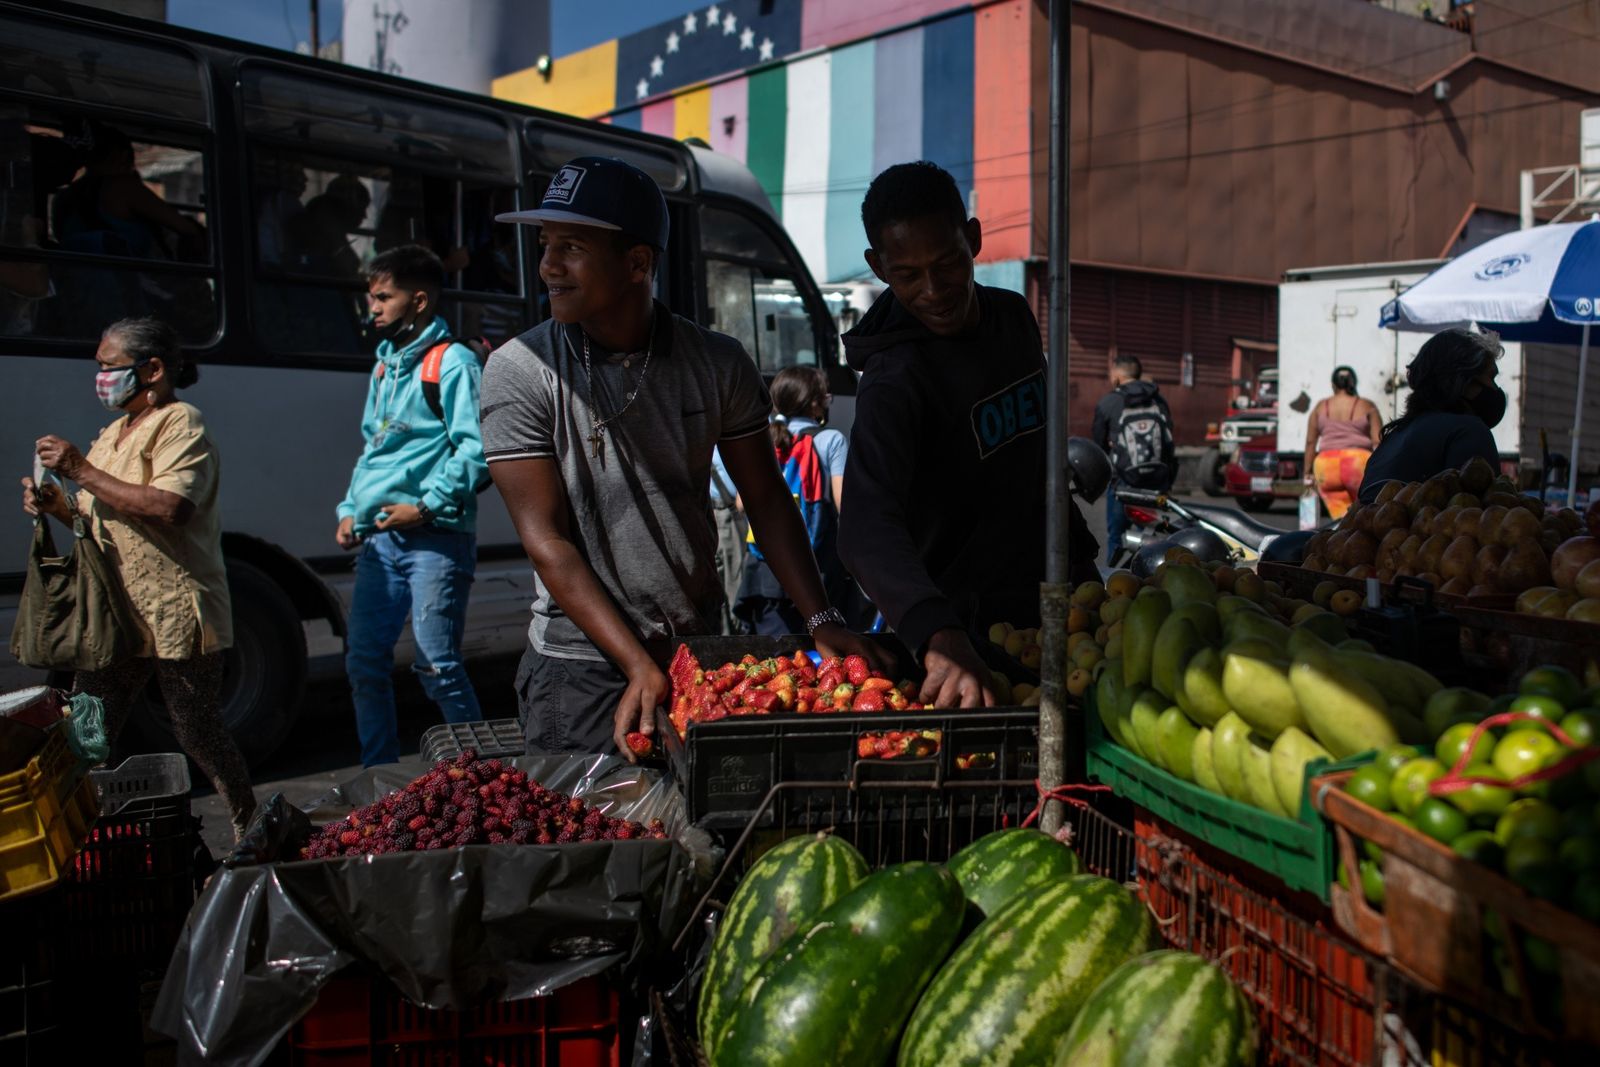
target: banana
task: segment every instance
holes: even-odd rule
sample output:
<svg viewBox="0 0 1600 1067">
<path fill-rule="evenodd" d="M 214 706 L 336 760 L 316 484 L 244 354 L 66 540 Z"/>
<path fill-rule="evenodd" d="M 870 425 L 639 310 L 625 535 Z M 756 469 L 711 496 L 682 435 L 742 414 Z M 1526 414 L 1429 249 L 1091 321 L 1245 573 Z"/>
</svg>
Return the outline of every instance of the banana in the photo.
<svg viewBox="0 0 1600 1067">
<path fill-rule="evenodd" d="M 1166 619 L 1157 635 L 1152 652 L 1151 683 L 1157 690 L 1170 699 L 1175 698 L 1179 681 L 1188 661 L 1204 644 L 1194 624 L 1187 618 L 1175 613 Z"/>
<path fill-rule="evenodd" d="M 1214 770 L 1213 758 L 1214 750 L 1213 733 L 1211 729 L 1202 727 L 1196 731 L 1192 744 L 1191 760 L 1196 784 L 1214 794 L 1227 796 Z"/>
<path fill-rule="evenodd" d="M 1291 725 L 1305 729 L 1306 719 L 1286 673 L 1287 662 L 1279 658 L 1277 650 L 1266 642 L 1254 640 L 1234 641 L 1223 650 L 1222 689 L 1228 704 L 1254 730 L 1270 741 Z"/>
<path fill-rule="evenodd" d="M 1131 688 L 1141 688 L 1150 684 L 1153 649 L 1160 629 L 1171 611 L 1171 599 L 1164 591 L 1148 588 L 1134 601 L 1124 619 L 1122 632 L 1124 684 Z"/>
<path fill-rule="evenodd" d="M 1271 771 L 1273 785 L 1284 808 L 1294 817 L 1301 811 L 1306 766 L 1315 758 L 1331 759 L 1330 755 L 1324 747 L 1298 728 L 1291 727 L 1283 732 L 1273 744 L 1271 750 Z"/>
<path fill-rule="evenodd" d="M 1392 718 L 1388 704 L 1380 690 L 1356 672 L 1340 662 L 1339 656 L 1348 654 L 1318 649 L 1306 643 L 1300 648 L 1289 670 L 1290 683 L 1304 713 L 1311 732 L 1335 757 L 1342 759 L 1372 748 L 1380 749 L 1401 742 L 1401 735 Z"/>
<path fill-rule="evenodd" d="M 1197 724 L 1213 727 L 1232 710 L 1225 697 L 1222 686 L 1223 663 L 1220 651 L 1215 648 L 1207 647 L 1199 650 L 1189 659 L 1182 673 L 1175 698 L 1179 706 Z"/>
</svg>

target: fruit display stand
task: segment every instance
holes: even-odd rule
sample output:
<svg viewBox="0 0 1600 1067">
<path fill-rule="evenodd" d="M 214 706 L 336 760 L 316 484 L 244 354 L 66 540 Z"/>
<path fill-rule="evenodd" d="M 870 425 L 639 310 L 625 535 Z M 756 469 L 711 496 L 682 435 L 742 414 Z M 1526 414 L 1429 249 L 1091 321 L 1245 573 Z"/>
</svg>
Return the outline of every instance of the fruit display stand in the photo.
<svg viewBox="0 0 1600 1067">
<path fill-rule="evenodd" d="M 1548 617 L 1506 610 L 1509 605 L 1469 603 L 1452 610 L 1462 627 L 1462 651 L 1471 664 L 1502 678 L 1519 676 L 1534 667 L 1549 664 L 1560 666 L 1581 677 L 1600 659 L 1600 624 Z"/>
<path fill-rule="evenodd" d="M 1451 996 L 1507 1020 L 1530 1034 L 1556 1036 L 1600 1047 L 1600 1016 L 1594 1009 L 1600 994 L 1600 930 L 1577 916 L 1531 894 L 1498 873 L 1462 857 L 1447 846 L 1392 819 L 1344 791 L 1351 772 L 1343 771 L 1316 777 L 1310 784 L 1312 800 L 1336 828 L 1342 861 L 1349 870 L 1356 868 L 1358 837 L 1383 851 L 1384 911 L 1375 911 L 1360 894 L 1335 886 L 1334 912 L 1339 924 L 1370 951 L 1386 957 L 1425 988 Z M 1491 910 L 1509 932 L 1520 931 L 1549 943 L 1557 955 L 1563 995 L 1561 1034 L 1552 1035 L 1549 1023 L 1540 1017 L 1530 996 L 1511 998 L 1488 987 L 1485 921 Z M 1529 965 L 1518 936 L 1506 936 L 1505 941 L 1520 988 L 1529 991 Z"/>
<path fill-rule="evenodd" d="M 1288 819 L 1205 789 L 1157 767 L 1106 737 L 1097 715 L 1088 716 L 1087 770 L 1090 777 L 1111 787 L 1113 792 L 1179 829 L 1278 880 L 1289 889 L 1310 894 L 1325 902 L 1335 869 L 1335 848 L 1330 828 L 1303 797 L 1298 819 Z M 1328 765 L 1319 759 L 1307 769 L 1307 776 Z M 1347 765 L 1354 766 L 1366 760 L 1358 756 Z"/>
<path fill-rule="evenodd" d="M 302 859 L 300 850 L 314 837 L 312 817 L 274 796 L 264 804 L 239 850 L 212 879 L 189 917 L 155 1007 L 153 1026 L 180 1039 L 182 1055 L 223 1063 L 248 1063 L 305 1019 L 298 1041 L 305 1062 L 330 1062 L 344 1046 L 356 1062 L 389 1062 L 385 1050 L 405 1047 L 404 1062 L 453 1062 L 447 1049 L 561 1046 L 570 1036 L 580 1063 L 613 1063 L 626 1049 L 633 1024 L 615 1016 L 598 1032 L 589 1014 L 574 1020 L 562 1014 L 566 999 L 519 1005 L 593 979 L 618 992 L 654 965 L 685 921 L 712 862 L 709 845 L 687 830 L 675 789 L 657 773 L 608 756 L 522 757 L 503 769 L 522 771 L 530 782 L 609 819 L 662 820 L 677 838 L 448 845 L 439 840 L 429 849 Z M 311 806 L 315 817 L 341 827 L 347 814 L 380 804 L 410 783 L 412 770 L 371 768 Z M 329 985 L 346 968 L 358 968 L 352 982 L 376 975 L 382 990 L 364 994 L 372 1006 L 366 1030 L 351 1022 L 347 984 Z M 446 768 L 434 767 L 440 784 L 450 783 Z M 288 974 L 278 961 L 297 960 Z"/>
</svg>

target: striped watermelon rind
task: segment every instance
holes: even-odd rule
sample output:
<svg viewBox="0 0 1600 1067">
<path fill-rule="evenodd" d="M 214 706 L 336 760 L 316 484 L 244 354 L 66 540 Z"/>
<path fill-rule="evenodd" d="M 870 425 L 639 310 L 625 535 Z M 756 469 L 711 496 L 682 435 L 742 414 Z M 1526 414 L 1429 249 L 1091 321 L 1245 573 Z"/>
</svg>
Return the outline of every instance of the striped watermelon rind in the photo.
<svg viewBox="0 0 1600 1067">
<path fill-rule="evenodd" d="M 1146 905 L 1120 884 L 1098 876 L 1078 875 L 1011 900 L 984 921 L 947 961 L 922 998 L 907 1025 L 898 1060 L 900 1067 L 1003 1067 L 1052 1063 L 1059 1038 L 1096 988 L 1122 964 L 1152 948 L 1152 923 Z"/>
<path fill-rule="evenodd" d="M 1249 1067 L 1256 1062 L 1258 1031 L 1252 1004 L 1221 968 L 1197 955 L 1164 949 L 1128 961 L 1104 981 L 1084 1005 L 1057 1049 L 1056 1067 L 1123 1067 L 1138 1064 L 1161 1064 L 1167 1067 Z"/>
<path fill-rule="evenodd" d="M 750 983 L 733 1023 L 720 1037 L 709 1060 L 714 1067 L 791 1067 L 802 1064 L 830 1067 L 888 1063 L 906 1022 L 922 993 L 958 939 L 966 901 L 955 878 L 944 867 L 925 863 L 905 863 L 876 872 L 824 911 L 811 926 L 771 957 Z"/>
<path fill-rule="evenodd" d="M 1081 871 L 1079 858 L 1071 848 L 1037 829 L 1015 827 L 991 832 L 957 852 L 946 865 L 960 882 L 969 901 L 987 916 L 1023 892 L 1058 882 Z"/>
<path fill-rule="evenodd" d="M 698 1032 L 708 1057 L 713 1052 L 718 1033 L 726 1028 L 746 987 L 765 961 L 797 931 L 812 922 L 821 912 L 868 876 L 867 862 L 851 844 L 825 833 L 789 838 L 771 849 L 756 862 L 740 882 L 716 930 L 701 987 L 697 1014 Z"/>
</svg>

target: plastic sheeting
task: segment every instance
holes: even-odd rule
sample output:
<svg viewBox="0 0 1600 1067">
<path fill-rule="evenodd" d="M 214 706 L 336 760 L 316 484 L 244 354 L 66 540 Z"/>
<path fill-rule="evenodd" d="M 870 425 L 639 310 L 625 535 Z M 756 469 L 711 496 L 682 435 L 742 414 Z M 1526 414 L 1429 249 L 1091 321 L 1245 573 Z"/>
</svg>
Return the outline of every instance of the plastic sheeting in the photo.
<svg viewBox="0 0 1600 1067">
<path fill-rule="evenodd" d="M 483 845 L 423 852 L 309 861 L 292 860 L 316 824 L 335 819 L 406 784 L 414 774 L 391 767 L 372 768 L 313 803 L 309 815 L 275 796 L 263 806 L 240 848 L 213 880 L 191 913 L 154 1009 L 154 1027 L 177 1038 L 184 1060 L 229 1065 L 260 1064 L 297 1019 L 311 1009 L 322 986 L 340 969 L 360 961 L 383 973 L 407 999 L 426 1007 L 462 1009 L 476 1003 L 538 996 L 620 965 L 623 975 L 634 975 L 666 951 L 694 908 L 698 886 L 715 861 L 707 837 L 684 828 L 681 797 L 658 773 L 609 756 L 523 757 L 508 761 L 547 787 L 581 797 L 617 818 L 662 819 L 676 838 L 561 845 Z"/>
</svg>

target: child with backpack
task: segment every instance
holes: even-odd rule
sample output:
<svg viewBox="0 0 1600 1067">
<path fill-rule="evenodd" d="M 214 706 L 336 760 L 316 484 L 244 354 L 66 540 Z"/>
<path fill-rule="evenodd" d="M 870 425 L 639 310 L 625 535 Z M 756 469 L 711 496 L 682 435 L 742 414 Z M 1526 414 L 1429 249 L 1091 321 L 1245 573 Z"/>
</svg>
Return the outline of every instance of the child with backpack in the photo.
<svg viewBox="0 0 1600 1067">
<path fill-rule="evenodd" d="M 1155 383 L 1142 380 L 1142 365 L 1136 357 L 1122 354 L 1112 361 L 1110 378 L 1112 390 L 1097 403 L 1093 419 L 1092 439 L 1104 449 L 1111 461 L 1114 477 L 1107 495 L 1107 564 L 1115 557 L 1127 525 L 1124 507 L 1115 499 L 1115 488 L 1120 484 L 1135 488 L 1161 492 L 1169 491 L 1176 474 L 1175 450 L 1170 409 Z"/>
<path fill-rule="evenodd" d="M 774 410 L 769 429 L 780 471 L 798 506 L 831 604 L 844 605 L 853 599 L 849 578 L 837 556 L 837 525 L 848 444 L 845 434 L 825 426 L 831 396 L 823 370 L 812 366 L 796 366 L 783 369 L 774 378 L 770 389 Z M 778 583 L 752 534 L 746 538 L 747 559 L 733 615 L 754 633 L 769 636 L 803 633 L 804 619 Z"/>
</svg>

